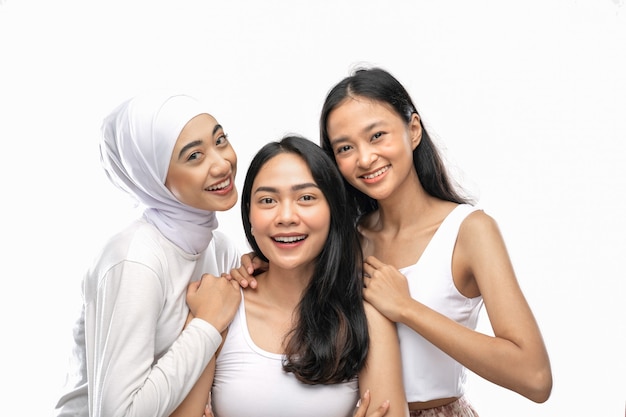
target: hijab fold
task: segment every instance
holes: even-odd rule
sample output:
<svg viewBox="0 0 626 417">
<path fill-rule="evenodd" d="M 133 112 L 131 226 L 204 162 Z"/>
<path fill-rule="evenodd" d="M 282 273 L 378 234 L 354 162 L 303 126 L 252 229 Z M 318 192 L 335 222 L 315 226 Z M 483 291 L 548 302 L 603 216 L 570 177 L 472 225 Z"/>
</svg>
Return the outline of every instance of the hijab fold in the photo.
<svg viewBox="0 0 626 417">
<path fill-rule="evenodd" d="M 144 208 L 144 218 L 155 226 L 165 237 L 188 253 L 197 254 L 205 250 L 212 238 L 212 231 L 217 228 L 218 222 L 214 212 L 194 208 L 179 201 L 165 186 L 165 182 L 173 149 L 180 133 L 186 124 L 197 115 L 205 113 L 210 114 L 199 101 L 189 95 L 177 94 L 150 93 L 127 100 L 110 113 L 103 121 L 100 148 L 101 161 L 107 175 L 112 183 L 135 198 Z"/>
</svg>

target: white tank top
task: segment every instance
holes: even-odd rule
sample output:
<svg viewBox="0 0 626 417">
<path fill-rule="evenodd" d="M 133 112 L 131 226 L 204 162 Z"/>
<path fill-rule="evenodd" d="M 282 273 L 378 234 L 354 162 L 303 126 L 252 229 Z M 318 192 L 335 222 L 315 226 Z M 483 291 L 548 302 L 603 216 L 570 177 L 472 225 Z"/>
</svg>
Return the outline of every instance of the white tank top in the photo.
<svg viewBox="0 0 626 417">
<path fill-rule="evenodd" d="M 264 351 L 254 344 L 249 333 L 246 320 L 244 300 L 242 295 L 242 302 L 229 330 L 223 346 L 216 361 L 216 369 L 212 393 L 212 406 L 215 417 L 281 417 L 309 417 L 330 416 L 335 417 L 352 416 L 359 398 L 357 379 L 345 383 L 330 385 L 308 385 L 297 381 L 293 374 L 284 372 L 281 365 L 285 355 Z"/>
<path fill-rule="evenodd" d="M 400 269 L 401 273 L 407 277 L 412 297 L 432 309 L 471 329 L 475 329 L 482 304 L 482 297 L 468 298 L 459 293 L 453 282 L 452 273 L 452 256 L 461 223 L 476 207 L 466 204 L 460 204 L 444 220 L 434 235 L 416 264 Z M 465 368 L 406 325 L 398 324 L 397 326 L 401 349 L 404 385 L 408 402 L 427 401 L 435 399 L 461 396 L 465 393 L 466 372 Z"/>
</svg>

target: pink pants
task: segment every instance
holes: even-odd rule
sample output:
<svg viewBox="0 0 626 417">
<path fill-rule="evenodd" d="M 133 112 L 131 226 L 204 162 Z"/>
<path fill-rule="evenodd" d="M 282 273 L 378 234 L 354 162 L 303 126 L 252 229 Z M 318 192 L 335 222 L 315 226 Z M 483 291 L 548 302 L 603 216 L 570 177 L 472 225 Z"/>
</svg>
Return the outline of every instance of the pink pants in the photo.
<svg viewBox="0 0 626 417">
<path fill-rule="evenodd" d="M 465 397 L 462 397 L 451 403 L 446 405 L 428 409 L 410 411 L 410 417 L 478 417 L 478 413 L 473 408 L 469 402 Z"/>
</svg>

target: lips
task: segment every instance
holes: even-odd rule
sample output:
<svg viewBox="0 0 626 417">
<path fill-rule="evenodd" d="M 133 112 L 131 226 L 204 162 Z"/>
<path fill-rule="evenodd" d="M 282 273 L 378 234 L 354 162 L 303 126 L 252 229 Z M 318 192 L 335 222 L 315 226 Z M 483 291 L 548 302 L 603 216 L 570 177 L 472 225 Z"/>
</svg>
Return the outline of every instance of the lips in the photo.
<svg viewBox="0 0 626 417">
<path fill-rule="evenodd" d="M 390 166 L 388 165 L 387 165 L 373 172 L 359 176 L 362 178 L 366 180 L 373 180 L 380 176 L 389 170 Z"/>
<path fill-rule="evenodd" d="M 227 179 L 204 189 L 207 191 L 218 191 L 226 189 L 231 186 L 232 182 L 231 176 L 227 178 Z"/>
<path fill-rule="evenodd" d="M 302 241 L 306 239 L 307 235 L 294 235 L 292 236 L 278 236 L 272 237 L 273 240 L 279 243 L 287 243 L 285 244 L 296 243 Z"/>
</svg>

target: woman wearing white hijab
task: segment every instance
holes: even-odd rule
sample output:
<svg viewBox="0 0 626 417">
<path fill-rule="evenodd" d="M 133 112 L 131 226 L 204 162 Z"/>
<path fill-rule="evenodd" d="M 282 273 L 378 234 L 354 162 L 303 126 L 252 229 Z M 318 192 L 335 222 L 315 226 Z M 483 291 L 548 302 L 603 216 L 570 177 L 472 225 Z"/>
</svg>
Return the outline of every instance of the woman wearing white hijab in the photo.
<svg viewBox="0 0 626 417">
<path fill-rule="evenodd" d="M 148 94 L 125 101 L 104 119 L 100 147 L 102 164 L 110 180 L 145 207 L 143 215 L 109 240 L 85 276 L 83 283 L 83 309 L 74 329 L 74 348 L 65 390 L 56 407 L 55 416 L 103 417 L 116 416 L 167 416 L 180 404 L 196 381 L 221 343 L 221 333 L 230 322 L 240 301 L 239 284 L 217 277 L 239 264 L 240 253 L 227 237 L 215 230 L 218 224 L 214 211 L 229 210 L 237 202 L 237 191 L 234 184 L 237 158 L 221 126 L 196 99 L 185 95 Z M 190 310 L 195 318 L 182 330 Z"/>
</svg>

